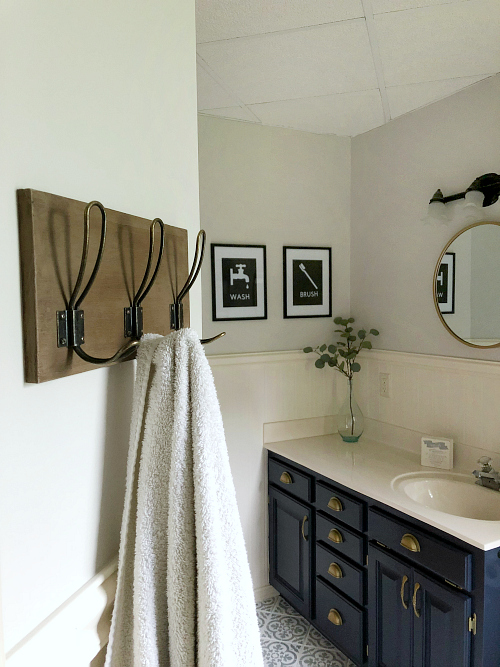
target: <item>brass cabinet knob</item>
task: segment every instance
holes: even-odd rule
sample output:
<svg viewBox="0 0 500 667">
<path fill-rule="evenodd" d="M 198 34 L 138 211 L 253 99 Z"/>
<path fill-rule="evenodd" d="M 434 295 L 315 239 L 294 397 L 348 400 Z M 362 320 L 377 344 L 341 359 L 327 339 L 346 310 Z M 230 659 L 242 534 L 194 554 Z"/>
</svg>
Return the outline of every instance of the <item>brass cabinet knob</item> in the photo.
<svg viewBox="0 0 500 667">
<path fill-rule="evenodd" d="M 404 534 L 401 540 L 400 545 L 410 551 L 415 552 L 420 552 L 421 550 L 420 545 L 416 537 L 408 533 Z"/>
<path fill-rule="evenodd" d="M 331 497 L 328 503 L 328 508 L 334 511 L 338 512 L 343 511 L 344 508 L 342 503 L 339 498 L 335 497 Z"/>
<path fill-rule="evenodd" d="M 341 615 L 338 610 L 334 609 L 331 609 L 328 615 L 328 620 L 333 624 L 337 626 L 341 626 L 343 624 L 343 620 Z"/>
<path fill-rule="evenodd" d="M 287 472 L 286 471 L 282 473 L 280 477 L 280 482 L 284 483 L 285 484 L 292 484 L 293 482 L 291 475 Z"/>
<path fill-rule="evenodd" d="M 333 542 L 338 544 L 343 542 L 343 537 L 339 530 L 335 529 L 331 529 L 327 538 Z"/>
<path fill-rule="evenodd" d="M 328 574 L 338 579 L 339 579 L 343 577 L 343 573 L 341 567 L 336 563 L 331 563 L 328 570 Z"/>
</svg>

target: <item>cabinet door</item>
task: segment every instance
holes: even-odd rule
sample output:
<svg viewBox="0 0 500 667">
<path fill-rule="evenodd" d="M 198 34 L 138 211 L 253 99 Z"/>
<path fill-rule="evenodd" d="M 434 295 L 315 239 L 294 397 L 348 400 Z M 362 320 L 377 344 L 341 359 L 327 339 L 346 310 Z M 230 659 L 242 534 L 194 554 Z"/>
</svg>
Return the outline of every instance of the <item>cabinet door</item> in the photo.
<svg viewBox="0 0 500 667">
<path fill-rule="evenodd" d="M 438 583 L 422 575 L 418 571 L 414 571 L 414 580 L 412 592 L 412 600 L 414 628 L 414 667 L 469 667 L 471 663 L 470 633 L 468 629 L 468 623 L 471 612 L 471 599 L 459 591 Z"/>
<path fill-rule="evenodd" d="M 305 617 L 310 618 L 311 612 L 311 561 L 312 529 L 311 523 L 312 513 L 311 508 L 279 491 L 270 486 L 269 495 L 269 531 L 270 553 L 270 583 Z"/>
<path fill-rule="evenodd" d="M 413 611 L 411 603 L 412 579 L 412 568 L 401 561 L 382 550 L 369 545 L 369 662 L 372 667 L 411 667 L 412 651 L 412 631 Z"/>
</svg>

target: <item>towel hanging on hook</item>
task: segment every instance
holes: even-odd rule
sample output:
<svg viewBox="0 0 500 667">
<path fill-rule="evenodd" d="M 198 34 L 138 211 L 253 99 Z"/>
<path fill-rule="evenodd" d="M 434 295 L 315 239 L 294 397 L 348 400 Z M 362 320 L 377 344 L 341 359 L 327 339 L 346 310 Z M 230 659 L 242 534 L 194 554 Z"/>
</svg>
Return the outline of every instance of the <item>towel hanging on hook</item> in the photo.
<svg viewBox="0 0 500 667">
<path fill-rule="evenodd" d="M 197 236 L 194 259 L 189 275 L 184 285 L 174 300 L 174 303 L 170 305 L 170 328 L 177 331 L 183 327 L 183 306 L 182 301 L 194 284 L 200 272 L 204 257 L 206 241 L 206 234 L 205 230 L 200 230 Z M 207 339 L 201 339 L 201 344 L 208 344 L 226 335 L 226 331 Z"/>
<path fill-rule="evenodd" d="M 66 310 L 57 312 L 58 336 L 58 347 L 67 347 L 72 349 L 85 361 L 95 364 L 105 364 L 120 360 L 125 360 L 133 354 L 139 344 L 139 340 L 142 335 L 142 309 L 141 304 L 149 292 L 156 279 L 162 258 L 164 247 L 164 222 L 156 217 L 150 225 L 150 241 L 148 261 L 145 273 L 139 288 L 133 298 L 132 306 L 124 309 L 125 319 L 125 335 L 131 338 L 113 356 L 106 358 L 95 357 L 86 353 L 80 346 L 85 343 L 84 332 L 84 312 L 80 307 L 91 288 L 97 275 L 102 259 L 106 238 L 106 213 L 102 204 L 97 201 L 92 201 L 86 206 L 84 216 L 84 236 L 82 256 L 79 273 Z M 98 207 L 101 214 L 101 234 L 99 248 L 95 264 L 90 277 L 85 287 L 78 297 L 87 264 L 90 232 L 90 213 L 93 207 Z M 148 284 L 148 278 L 151 268 L 154 249 L 156 224 L 160 229 L 160 246 L 156 266 Z"/>
</svg>

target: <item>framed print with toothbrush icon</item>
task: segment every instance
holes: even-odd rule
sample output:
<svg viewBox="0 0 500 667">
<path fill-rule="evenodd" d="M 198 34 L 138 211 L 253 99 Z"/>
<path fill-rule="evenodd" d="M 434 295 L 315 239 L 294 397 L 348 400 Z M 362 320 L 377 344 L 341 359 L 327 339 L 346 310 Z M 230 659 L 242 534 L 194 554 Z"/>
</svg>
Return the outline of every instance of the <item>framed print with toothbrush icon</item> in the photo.
<svg viewBox="0 0 500 667">
<path fill-rule="evenodd" d="M 284 318 L 327 317 L 332 317 L 331 290 L 331 248 L 325 247 L 307 247 L 285 246 L 283 250 L 283 284 L 284 306 Z"/>
</svg>

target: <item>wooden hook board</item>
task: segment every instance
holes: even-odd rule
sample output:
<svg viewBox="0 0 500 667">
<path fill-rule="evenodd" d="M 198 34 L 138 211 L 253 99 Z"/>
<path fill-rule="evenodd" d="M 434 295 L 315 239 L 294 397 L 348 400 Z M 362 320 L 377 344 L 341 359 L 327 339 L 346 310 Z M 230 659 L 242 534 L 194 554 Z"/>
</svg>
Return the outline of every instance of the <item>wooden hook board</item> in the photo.
<svg viewBox="0 0 500 667">
<path fill-rule="evenodd" d="M 37 383 L 91 370 L 98 367 L 82 360 L 71 350 L 57 347 L 56 311 L 66 308 L 80 268 L 84 229 L 84 211 L 87 203 L 29 189 L 18 190 L 18 203 L 22 283 L 25 381 Z M 107 209 L 106 245 L 100 269 L 92 288 L 81 305 L 85 315 L 85 351 L 93 356 L 110 357 L 127 341 L 124 335 L 124 308 L 131 305 L 132 299 L 142 280 L 148 259 L 150 220 Z M 144 331 L 166 335 L 171 331 L 169 306 L 186 281 L 188 273 L 188 239 L 186 230 L 165 225 L 165 251 L 157 279 L 143 303 Z M 91 213 L 89 256 L 83 286 L 88 281 L 99 247 L 101 218 L 100 213 L 95 207 Z M 184 303 L 184 325 L 189 327 L 189 304 L 187 297 Z M 154 257 L 156 261 L 159 242 L 157 233 Z"/>
</svg>

